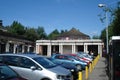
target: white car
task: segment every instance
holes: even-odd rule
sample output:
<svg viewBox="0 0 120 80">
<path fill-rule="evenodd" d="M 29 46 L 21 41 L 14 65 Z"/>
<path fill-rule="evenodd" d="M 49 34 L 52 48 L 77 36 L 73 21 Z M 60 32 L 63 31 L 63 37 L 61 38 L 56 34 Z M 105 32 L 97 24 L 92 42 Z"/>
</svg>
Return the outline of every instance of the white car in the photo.
<svg viewBox="0 0 120 80">
<path fill-rule="evenodd" d="M 29 80 L 72 80 L 71 77 L 71 72 L 68 70 L 62 67 L 56 65 L 52 62 L 46 58 L 42 56 L 35 54 L 0 54 L 0 62 L 4 63 L 8 65 L 10 65 L 11 68 L 15 70 L 18 74 L 24 78 L 27 78 Z"/>
</svg>

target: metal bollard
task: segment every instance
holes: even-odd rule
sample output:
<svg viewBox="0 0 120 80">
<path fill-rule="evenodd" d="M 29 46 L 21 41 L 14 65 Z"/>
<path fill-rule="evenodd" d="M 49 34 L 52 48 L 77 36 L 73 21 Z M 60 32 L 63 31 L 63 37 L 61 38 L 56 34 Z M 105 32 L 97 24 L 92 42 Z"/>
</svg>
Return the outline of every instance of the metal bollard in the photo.
<svg viewBox="0 0 120 80">
<path fill-rule="evenodd" d="M 85 71 L 85 80 L 88 80 L 88 66 L 86 66 Z"/>
<path fill-rule="evenodd" d="M 92 63 L 90 63 L 89 67 L 89 71 L 91 74 L 92 70 Z"/>
<path fill-rule="evenodd" d="M 92 71 L 94 68 L 94 61 L 92 61 Z"/>
<path fill-rule="evenodd" d="M 78 73 L 78 80 L 82 80 L 82 69 L 80 69 Z"/>
</svg>

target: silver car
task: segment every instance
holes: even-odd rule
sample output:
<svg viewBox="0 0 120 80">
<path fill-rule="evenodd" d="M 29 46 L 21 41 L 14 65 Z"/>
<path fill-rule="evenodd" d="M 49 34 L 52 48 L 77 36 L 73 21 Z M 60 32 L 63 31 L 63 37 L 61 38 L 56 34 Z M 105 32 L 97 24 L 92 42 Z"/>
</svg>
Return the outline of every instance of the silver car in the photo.
<svg viewBox="0 0 120 80">
<path fill-rule="evenodd" d="M 62 67 L 58 66 L 55 64 L 51 62 L 51 61 L 44 57 L 36 54 L 0 54 L 0 62 L 10 65 L 10 67 L 14 69 L 17 73 L 23 77 L 28 79 L 29 80 L 71 80 L 71 72 L 68 70 Z"/>
</svg>

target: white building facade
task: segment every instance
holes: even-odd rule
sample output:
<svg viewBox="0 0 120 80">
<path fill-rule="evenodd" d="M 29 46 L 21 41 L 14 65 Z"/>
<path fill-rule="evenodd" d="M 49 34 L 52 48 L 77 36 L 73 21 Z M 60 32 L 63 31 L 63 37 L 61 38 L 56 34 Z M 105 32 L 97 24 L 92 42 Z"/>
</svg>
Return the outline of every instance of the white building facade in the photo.
<svg viewBox="0 0 120 80">
<path fill-rule="evenodd" d="M 88 39 L 86 40 L 37 40 L 36 43 L 36 53 L 39 54 L 49 56 L 53 55 L 51 54 L 53 53 L 57 53 L 55 52 L 63 54 L 68 53 L 73 53 L 80 52 L 80 51 L 88 53 L 91 49 L 94 53 L 102 55 L 102 49 L 104 44 L 103 44 L 102 40 L 96 39 Z"/>
</svg>

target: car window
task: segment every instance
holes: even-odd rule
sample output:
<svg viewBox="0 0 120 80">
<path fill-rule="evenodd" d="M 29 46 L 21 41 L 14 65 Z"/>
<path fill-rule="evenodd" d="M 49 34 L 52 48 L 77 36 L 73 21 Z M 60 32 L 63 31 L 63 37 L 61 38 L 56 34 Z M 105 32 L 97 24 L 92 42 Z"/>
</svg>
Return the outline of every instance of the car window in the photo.
<svg viewBox="0 0 120 80">
<path fill-rule="evenodd" d="M 56 64 L 55 64 L 51 61 L 46 58 L 42 57 L 34 57 L 36 58 L 32 58 L 41 65 L 46 68 L 51 68 L 56 66 Z"/>
<path fill-rule="evenodd" d="M 36 64 L 31 60 L 27 58 L 23 57 L 21 57 L 20 60 L 19 66 L 22 67 L 26 68 L 30 68 L 31 66 L 35 66 L 36 68 Z"/>
<path fill-rule="evenodd" d="M 19 60 L 19 58 L 15 56 L 3 56 L 3 62 L 8 65 L 14 66 L 18 66 Z"/>
<path fill-rule="evenodd" d="M 3 63 L 3 60 L 1 56 L 0 57 L 0 63 Z"/>
<path fill-rule="evenodd" d="M 62 55 L 56 55 L 55 58 L 58 59 L 64 59 L 64 56 Z"/>
</svg>

